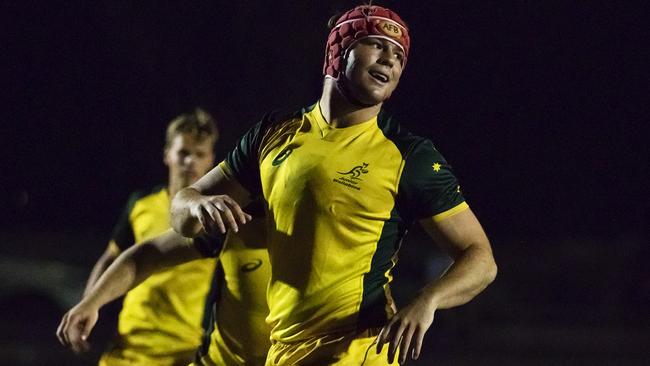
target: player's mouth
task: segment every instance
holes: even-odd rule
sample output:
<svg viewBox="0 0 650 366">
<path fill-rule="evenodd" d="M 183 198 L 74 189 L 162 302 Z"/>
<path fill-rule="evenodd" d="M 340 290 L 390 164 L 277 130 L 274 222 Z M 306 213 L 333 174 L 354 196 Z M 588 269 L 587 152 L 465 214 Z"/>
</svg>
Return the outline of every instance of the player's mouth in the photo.
<svg viewBox="0 0 650 366">
<path fill-rule="evenodd" d="M 370 70 L 369 73 L 373 79 L 374 79 L 380 83 L 383 84 L 388 83 L 389 79 L 390 80 L 388 75 L 382 72 L 375 70 Z"/>
</svg>

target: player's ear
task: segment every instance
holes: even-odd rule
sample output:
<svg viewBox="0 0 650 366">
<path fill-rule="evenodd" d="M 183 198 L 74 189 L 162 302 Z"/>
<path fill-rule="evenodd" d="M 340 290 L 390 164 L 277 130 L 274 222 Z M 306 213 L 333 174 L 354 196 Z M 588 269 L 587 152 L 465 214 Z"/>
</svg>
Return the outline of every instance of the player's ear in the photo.
<svg viewBox="0 0 650 366">
<path fill-rule="evenodd" d="M 163 164 L 164 162 L 165 166 L 169 166 L 169 161 L 168 154 L 169 150 L 166 146 L 163 151 Z"/>
</svg>

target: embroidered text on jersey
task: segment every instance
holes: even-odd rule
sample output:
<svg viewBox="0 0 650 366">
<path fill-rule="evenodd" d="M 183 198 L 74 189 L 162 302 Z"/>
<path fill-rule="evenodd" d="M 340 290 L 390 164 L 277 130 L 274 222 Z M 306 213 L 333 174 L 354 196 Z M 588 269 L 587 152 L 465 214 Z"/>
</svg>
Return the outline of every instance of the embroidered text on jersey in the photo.
<svg viewBox="0 0 650 366">
<path fill-rule="evenodd" d="M 362 165 L 358 165 L 346 172 L 336 172 L 342 176 L 333 179 L 334 182 L 341 184 L 347 187 L 352 188 L 358 190 L 362 189 L 358 186 L 360 181 L 362 181 L 361 175 L 370 172 L 366 169 L 369 164 L 364 162 Z"/>
</svg>

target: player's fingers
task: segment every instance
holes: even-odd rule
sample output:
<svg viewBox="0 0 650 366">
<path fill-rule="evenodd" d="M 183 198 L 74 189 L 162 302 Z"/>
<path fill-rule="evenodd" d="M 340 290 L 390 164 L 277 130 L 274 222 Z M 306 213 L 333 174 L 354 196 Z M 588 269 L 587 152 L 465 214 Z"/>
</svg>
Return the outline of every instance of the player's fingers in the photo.
<svg viewBox="0 0 650 366">
<path fill-rule="evenodd" d="M 399 344 L 403 334 L 406 328 L 405 322 L 401 321 L 398 326 L 397 323 L 393 328 L 394 331 L 392 331 L 389 338 L 389 342 L 388 357 L 389 363 L 393 363 L 397 348 Z"/>
<path fill-rule="evenodd" d="M 240 206 L 235 200 L 228 196 L 224 196 L 224 200 L 230 207 L 233 212 L 234 216 L 238 219 L 241 224 L 244 224 L 251 220 L 251 216 L 244 212 Z"/>
<path fill-rule="evenodd" d="M 80 353 L 85 352 L 89 350 L 89 343 L 87 342 L 87 338 L 89 331 L 94 323 L 91 316 L 84 316 L 79 318 L 74 322 L 70 332 L 70 338 L 73 350 L 76 353 Z"/>
<path fill-rule="evenodd" d="M 376 353 L 378 354 L 382 352 L 381 351 L 386 341 L 386 339 L 387 335 L 390 330 L 391 326 L 394 323 L 390 322 L 384 326 L 377 337 Z"/>
<path fill-rule="evenodd" d="M 411 348 L 411 341 L 414 331 L 413 326 L 408 326 L 405 330 L 402 336 L 402 339 L 399 346 L 399 364 L 405 363 L 409 353 L 409 349 Z"/>
<path fill-rule="evenodd" d="M 73 351 L 73 352 L 78 353 L 80 349 L 80 326 L 79 322 L 80 322 L 79 318 L 73 315 L 71 315 L 69 319 L 69 323 L 65 332 L 69 346 Z"/>
<path fill-rule="evenodd" d="M 89 351 L 90 347 L 90 346 L 89 342 L 83 339 L 79 342 L 78 354 L 79 353 L 84 353 Z"/>
<path fill-rule="evenodd" d="M 72 315 L 70 315 L 72 314 L 68 315 L 66 323 L 63 330 L 63 336 L 66 342 L 68 348 L 72 347 L 71 346 L 71 341 L 70 332 L 73 327 L 73 323 L 74 319 Z"/>
<path fill-rule="evenodd" d="M 72 347 L 72 351 L 77 354 L 79 354 L 83 353 L 88 350 L 89 347 L 88 346 L 86 342 L 81 340 L 77 340 L 79 341 L 74 342 Z"/>
<path fill-rule="evenodd" d="M 64 331 L 67 321 L 68 314 L 66 313 L 62 318 L 62 319 L 56 331 L 56 335 L 59 341 L 62 345 L 67 347 L 68 344 L 64 334 Z"/>
<path fill-rule="evenodd" d="M 225 233 L 226 229 L 219 210 L 214 204 L 205 207 L 208 216 L 207 221 L 211 221 L 206 228 L 206 232 L 212 231 L 215 227 L 218 228 L 221 233 Z"/>
<path fill-rule="evenodd" d="M 212 225 L 211 217 L 209 213 L 206 208 L 202 207 L 201 207 L 198 214 L 196 216 L 200 224 L 204 231 L 209 232 L 211 231 Z"/>
<path fill-rule="evenodd" d="M 238 232 L 238 226 L 232 211 L 229 206 L 225 203 L 221 203 L 216 206 L 220 209 L 225 220 L 228 224 L 230 228 L 236 232 Z"/>
<path fill-rule="evenodd" d="M 82 353 L 84 348 L 83 343 L 84 342 L 79 339 L 76 339 L 71 342 L 71 349 L 74 353 L 78 354 Z"/>
<path fill-rule="evenodd" d="M 385 327 L 383 327 L 380 331 L 375 341 L 376 345 L 376 353 L 378 354 L 380 353 L 382 348 L 383 348 L 383 342 L 382 338 Z"/>
<path fill-rule="evenodd" d="M 82 324 L 80 338 L 86 343 L 95 324 L 95 319 L 94 317 L 90 317 Z"/>
<path fill-rule="evenodd" d="M 413 353 L 412 358 L 414 359 L 418 359 L 420 354 L 424 336 L 425 332 L 422 328 L 418 326 L 415 330 L 413 340 Z"/>
</svg>

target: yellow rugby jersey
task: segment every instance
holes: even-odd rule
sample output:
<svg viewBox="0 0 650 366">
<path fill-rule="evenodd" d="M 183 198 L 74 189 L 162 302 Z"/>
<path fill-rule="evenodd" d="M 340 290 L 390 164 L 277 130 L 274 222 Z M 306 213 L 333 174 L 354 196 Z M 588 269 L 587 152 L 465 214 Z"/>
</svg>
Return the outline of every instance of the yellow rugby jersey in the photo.
<svg viewBox="0 0 650 366">
<path fill-rule="evenodd" d="M 267 116 L 243 136 L 221 165 L 225 173 L 239 182 L 253 194 L 262 193 L 268 205 L 268 242 L 272 271 L 267 298 L 270 311 L 267 321 L 273 326 L 272 339 L 283 342 L 294 342 L 337 332 L 347 332 L 382 326 L 395 310 L 389 287 L 391 273 L 402 238 L 414 220 L 431 216 L 441 220 L 467 208 L 450 166 L 429 140 L 411 134 L 383 112 L 366 122 L 344 128 L 333 128 L 324 120 L 318 104 L 287 117 Z"/>
<path fill-rule="evenodd" d="M 117 341 L 113 348 L 102 357 L 102 362 L 107 365 L 127 361 L 133 364 L 171 365 L 177 363 L 180 358 L 186 360 L 194 354 L 201 341 L 203 317 L 206 299 L 217 260 L 210 258 L 191 262 L 171 268 L 155 274 L 133 289 L 125 296 L 122 310 L 119 316 Z M 170 228 L 170 198 L 165 188 L 158 188 L 147 194 L 137 193 L 132 196 L 115 229 L 112 241 L 122 250 L 162 233 Z"/>
<path fill-rule="evenodd" d="M 268 313 L 266 298 L 266 291 L 271 272 L 268 254 L 265 243 L 264 229 L 265 221 L 247 207 L 245 211 L 256 217 L 253 221 L 241 226 L 238 233 L 229 231 L 219 255 L 219 266 L 215 275 L 217 291 L 217 296 L 213 311 L 213 321 L 209 330 L 209 339 L 205 339 L 195 365 L 264 365 L 267 353 L 270 346 L 270 328 L 265 320 Z"/>
</svg>

